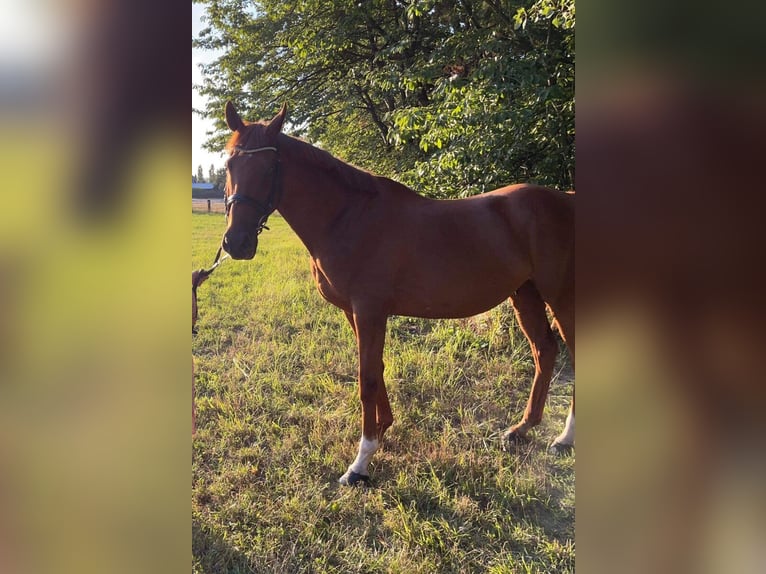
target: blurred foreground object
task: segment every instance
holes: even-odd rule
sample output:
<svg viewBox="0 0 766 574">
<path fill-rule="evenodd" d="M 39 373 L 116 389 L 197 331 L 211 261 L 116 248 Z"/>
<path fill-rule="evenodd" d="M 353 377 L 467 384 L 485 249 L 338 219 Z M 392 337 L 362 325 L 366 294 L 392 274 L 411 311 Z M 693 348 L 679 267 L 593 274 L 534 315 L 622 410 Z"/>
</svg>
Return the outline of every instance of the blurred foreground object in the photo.
<svg viewBox="0 0 766 574">
<path fill-rule="evenodd" d="M 173 3 L 124 2 L 87 0 L 45 1 L 5 5 L 0 28 L 0 168 L 4 173 L 0 194 L 0 502 L 0 570 L 3 574 L 40 573 L 168 572 L 174 564 L 189 567 L 188 493 L 178 486 L 188 484 L 188 324 L 180 296 L 189 243 L 188 188 L 188 22 L 178 34 L 169 19 Z M 101 169 L 92 186 L 69 184 Z M 121 199 L 114 184 L 121 168 Z"/>
<path fill-rule="evenodd" d="M 657 66 L 609 77 L 608 82 L 588 84 L 577 110 L 577 189 L 583 205 L 578 216 L 577 294 L 581 381 L 581 445 L 588 445 L 578 467 L 578 567 L 585 572 L 766 572 L 766 448 L 766 380 L 761 359 L 766 343 L 763 291 L 765 190 L 762 154 L 766 151 L 766 114 L 764 94 L 690 79 L 677 70 Z M 591 452 L 610 454 L 590 459 Z"/>
<path fill-rule="evenodd" d="M 76 46 L 75 69 L 67 81 L 71 83 L 70 93 L 74 95 L 73 108 L 82 149 L 72 188 L 73 204 L 78 213 L 86 219 L 113 217 L 124 205 L 131 165 L 148 139 L 160 134 L 172 133 L 189 144 L 191 137 L 189 79 L 187 70 L 189 43 L 187 28 L 183 39 L 178 32 L 170 36 L 170 30 L 180 30 L 178 2 L 82 0 L 82 18 L 77 24 L 82 33 Z"/>
</svg>

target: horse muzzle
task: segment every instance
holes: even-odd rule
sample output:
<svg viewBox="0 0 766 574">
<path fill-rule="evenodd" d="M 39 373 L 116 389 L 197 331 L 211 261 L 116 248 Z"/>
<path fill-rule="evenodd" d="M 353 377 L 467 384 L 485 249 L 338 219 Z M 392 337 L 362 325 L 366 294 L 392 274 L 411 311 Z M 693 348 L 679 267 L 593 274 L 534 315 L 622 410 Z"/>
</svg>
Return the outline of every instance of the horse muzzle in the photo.
<svg viewBox="0 0 766 574">
<path fill-rule="evenodd" d="M 225 251 L 235 260 L 249 260 L 254 258 L 257 249 L 258 241 L 257 235 L 246 232 L 235 232 L 230 230 L 225 233 L 222 244 Z"/>
</svg>

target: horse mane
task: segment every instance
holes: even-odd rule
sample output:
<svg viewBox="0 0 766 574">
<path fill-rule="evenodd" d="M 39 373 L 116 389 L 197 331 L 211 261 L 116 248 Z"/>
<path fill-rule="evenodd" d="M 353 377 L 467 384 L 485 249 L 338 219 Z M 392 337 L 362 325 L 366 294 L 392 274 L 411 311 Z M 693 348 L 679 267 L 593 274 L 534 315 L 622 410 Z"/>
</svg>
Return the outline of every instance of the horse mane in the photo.
<svg viewBox="0 0 766 574">
<path fill-rule="evenodd" d="M 418 195 L 413 190 L 396 181 L 364 170 L 335 157 L 328 152 L 298 138 L 280 133 L 278 139 L 277 148 L 285 150 L 297 159 L 325 172 L 355 192 L 364 194 L 375 195 L 381 190 L 382 185 L 393 191 Z M 265 129 L 267 124 L 262 122 L 244 122 L 248 128 L 243 133 L 235 132 L 226 145 L 225 150 L 231 154 L 238 145 L 246 147 L 256 147 L 270 145 L 265 138 Z"/>
<path fill-rule="evenodd" d="M 378 192 L 381 181 L 386 179 L 375 175 L 335 157 L 330 153 L 307 142 L 285 134 L 281 134 L 278 143 L 278 148 L 289 150 L 290 154 L 312 166 L 325 172 L 333 178 L 342 182 L 357 193 L 363 193 L 373 195 Z"/>
</svg>

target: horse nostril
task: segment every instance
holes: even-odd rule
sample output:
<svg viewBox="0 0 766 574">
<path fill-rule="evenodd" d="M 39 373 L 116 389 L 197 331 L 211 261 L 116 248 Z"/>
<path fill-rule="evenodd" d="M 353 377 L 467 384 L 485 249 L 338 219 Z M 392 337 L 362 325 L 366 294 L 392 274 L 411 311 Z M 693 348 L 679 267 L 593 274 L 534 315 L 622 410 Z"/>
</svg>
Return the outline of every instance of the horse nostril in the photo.
<svg viewBox="0 0 766 574">
<path fill-rule="evenodd" d="M 251 243 L 252 237 L 246 232 L 229 231 L 224 236 L 222 242 L 223 249 L 231 256 L 235 259 L 252 258 L 252 256 L 247 255 L 252 249 Z"/>
<path fill-rule="evenodd" d="M 229 237 L 228 233 L 226 234 L 225 234 L 222 241 L 222 245 L 224 250 L 225 251 L 231 255 L 233 255 L 231 252 L 232 243 L 229 239 Z"/>
</svg>

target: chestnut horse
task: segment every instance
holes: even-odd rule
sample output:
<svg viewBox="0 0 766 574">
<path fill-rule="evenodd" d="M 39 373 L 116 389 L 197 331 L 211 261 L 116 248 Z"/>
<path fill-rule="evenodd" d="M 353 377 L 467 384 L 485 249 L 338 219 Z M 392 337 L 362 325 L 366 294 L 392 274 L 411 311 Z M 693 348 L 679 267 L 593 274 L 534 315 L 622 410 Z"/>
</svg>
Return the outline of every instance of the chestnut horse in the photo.
<svg viewBox="0 0 766 574">
<path fill-rule="evenodd" d="M 432 318 L 461 318 L 487 311 L 509 297 L 533 352 L 536 367 L 532 390 L 522 420 L 505 432 L 504 441 L 520 439 L 541 420 L 558 346 L 546 314 L 546 303 L 574 358 L 574 195 L 532 185 L 513 185 L 467 199 L 435 200 L 423 197 L 401 184 L 355 168 L 306 143 L 281 133 L 286 106 L 268 123 L 243 122 L 230 101 L 225 108 L 227 126 L 234 132 L 228 144 L 226 199 L 228 225 L 221 246 L 235 259 L 253 259 L 259 236 L 269 215 L 277 209 L 310 252 L 312 273 L 321 296 L 344 311 L 357 339 L 359 359 L 359 390 L 362 407 L 362 435 L 357 456 L 339 482 L 348 485 L 369 480 L 368 465 L 393 419 L 383 377 L 383 355 L 387 318 L 392 315 Z M 568 449 L 574 443 L 574 399 L 563 432 L 552 444 L 554 450 Z"/>
</svg>

